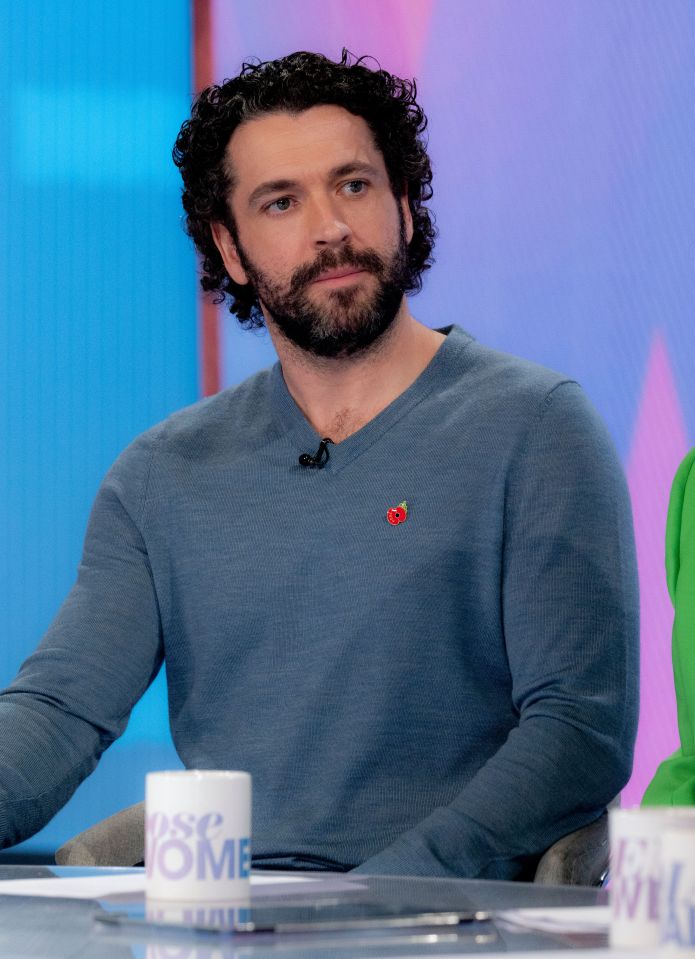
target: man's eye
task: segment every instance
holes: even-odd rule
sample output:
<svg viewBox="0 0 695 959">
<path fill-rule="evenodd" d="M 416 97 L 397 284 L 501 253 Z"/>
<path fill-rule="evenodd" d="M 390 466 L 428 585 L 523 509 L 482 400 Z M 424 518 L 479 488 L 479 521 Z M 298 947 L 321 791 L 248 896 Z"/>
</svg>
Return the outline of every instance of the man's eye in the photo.
<svg viewBox="0 0 695 959">
<path fill-rule="evenodd" d="M 272 212 L 285 212 L 290 209 L 292 201 L 289 197 L 281 197 L 269 204 L 266 208 L 267 211 Z"/>
<path fill-rule="evenodd" d="M 364 192 L 367 185 L 365 181 L 361 180 L 353 180 L 345 184 L 345 188 L 348 193 L 352 195 L 357 195 Z"/>
</svg>

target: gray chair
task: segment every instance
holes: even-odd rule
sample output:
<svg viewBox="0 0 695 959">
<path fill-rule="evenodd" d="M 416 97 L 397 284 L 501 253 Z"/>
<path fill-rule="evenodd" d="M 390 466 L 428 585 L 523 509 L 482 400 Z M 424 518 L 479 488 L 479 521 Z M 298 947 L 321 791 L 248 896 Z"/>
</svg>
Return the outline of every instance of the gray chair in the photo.
<svg viewBox="0 0 695 959">
<path fill-rule="evenodd" d="M 145 803 L 141 802 L 124 809 L 92 826 L 71 839 L 56 851 L 55 860 L 58 865 L 129 867 L 142 864 L 144 856 L 145 818 Z"/>
<path fill-rule="evenodd" d="M 144 858 L 144 802 L 125 809 L 87 829 L 63 845 L 56 853 L 56 863 L 60 865 L 126 867 L 141 864 Z M 596 821 L 560 839 L 543 854 L 537 866 L 533 882 L 546 885 L 601 886 L 608 871 L 608 815 L 605 811 Z"/>
<path fill-rule="evenodd" d="M 606 810 L 596 821 L 569 834 L 555 842 L 542 856 L 537 865 L 533 882 L 545 885 L 602 886 L 607 878 L 609 863 L 608 814 Z M 618 799 L 613 802 L 618 806 Z"/>
</svg>

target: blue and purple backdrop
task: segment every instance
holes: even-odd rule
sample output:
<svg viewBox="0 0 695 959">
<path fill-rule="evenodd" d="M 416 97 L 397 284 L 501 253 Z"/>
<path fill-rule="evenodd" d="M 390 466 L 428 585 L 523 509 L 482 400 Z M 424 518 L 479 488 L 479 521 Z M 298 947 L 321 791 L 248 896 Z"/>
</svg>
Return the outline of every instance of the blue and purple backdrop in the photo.
<svg viewBox="0 0 695 959">
<path fill-rule="evenodd" d="M 266 335 L 241 331 L 232 317 L 198 301 L 195 257 L 180 227 L 179 185 L 168 153 L 196 88 L 238 72 L 245 57 L 273 58 L 296 49 L 313 49 L 337 58 L 343 45 L 416 82 L 428 116 L 438 228 L 437 262 L 411 309 L 427 325 L 459 323 L 485 342 L 554 367 L 580 380 L 607 422 L 625 466 L 633 499 L 642 596 L 642 709 L 634 773 L 623 802 L 637 802 L 656 765 L 677 743 L 670 659 L 671 614 L 663 577 L 664 527 L 670 478 L 695 435 L 695 176 L 695 6 L 688 0 L 466 0 L 197 0 L 121 0 L 40 0 L 28 6 L 1 0 L 0 68 L 7 93 L 0 103 L 5 149 L 0 152 L 0 303 L 0 380 L 4 390 L 0 421 L 0 605 L 4 637 L 0 682 L 8 682 L 42 634 L 74 577 L 89 506 L 100 478 L 120 449 L 142 429 L 204 393 L 237 382 L 275 357 Z M 128 730 L 64 810 L 27 847 L 51 848 L 92 822 L 143 796 L 144 771 L 178 765 L 169 734 L 162 676 L 136 708 Z"/>
</svg>

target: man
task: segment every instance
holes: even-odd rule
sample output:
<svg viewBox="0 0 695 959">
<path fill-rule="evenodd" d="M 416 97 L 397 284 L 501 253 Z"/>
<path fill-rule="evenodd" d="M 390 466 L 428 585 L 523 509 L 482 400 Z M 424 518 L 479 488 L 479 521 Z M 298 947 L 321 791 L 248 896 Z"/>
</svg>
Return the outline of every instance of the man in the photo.
<svg viewBox="0 0 695 959">
<path fill-rule="evenodd" d="M 630 510 L 621 471 L 606 432 L 575 383 L 550 371 L 482 347 L 455 324 L 434 331 L 413 319 L 403 293 L 416 291 L 431 258 L 434 230 L 425 205 L 432 173 L 422 139 L 425 121 L 410 84 L 359 63 L 301 53 L 243 69 L 239 77 L 202 92 L 173 152 L 183 177 L 188 230 L 202 254 L 204 288 L 230 300 L 232 312 L 249 325 L 267 325 L 281 362 L 235 388 L 174 415 L 133 442 L 108 473 L 94 506 L 77 583 L 45 639 L 2 699 L 0 836 L 11 844 L 35 831 L 66 799 L 125 725 L 130 709 L 166 661 L 173 740 L 186 766 L 244 768 L 254 776 L 254 862 L 419 875 L 518 877 L 558 838 L 597 817 L 629 776 L 636 716 L 637 602 Z"/>
</svg>

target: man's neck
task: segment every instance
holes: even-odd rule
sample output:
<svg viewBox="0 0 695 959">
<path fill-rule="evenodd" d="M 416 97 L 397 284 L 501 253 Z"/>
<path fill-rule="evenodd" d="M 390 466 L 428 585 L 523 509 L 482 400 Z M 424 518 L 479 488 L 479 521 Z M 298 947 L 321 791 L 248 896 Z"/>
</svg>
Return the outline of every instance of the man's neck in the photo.
<svg viewBox="0 0 695 959">
<path fill-rule="evenodd" d="M 337 444 L 359 430 L 389 405 L 414 382 L 430 362 L 446 337 L 424 326 L 411 317 L 405 299 L 396 320 L 373 348 L 361 355 L 344 359 L 329 359 L 311 356 L 287 340 L 269 322 L 268 327 L 279 357 L 288 390 L 312 427 L 322 436 L 328 436 Z"/>
</svg>

